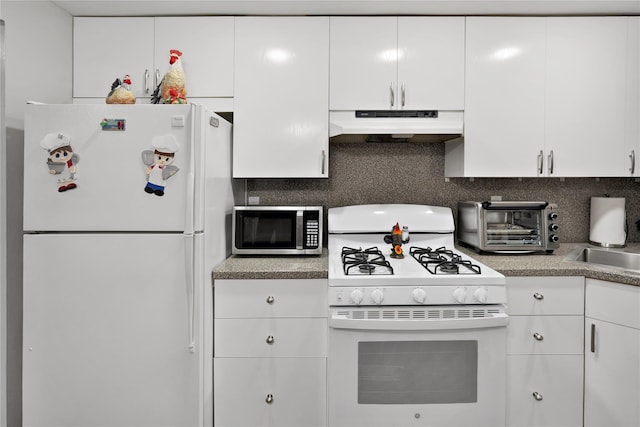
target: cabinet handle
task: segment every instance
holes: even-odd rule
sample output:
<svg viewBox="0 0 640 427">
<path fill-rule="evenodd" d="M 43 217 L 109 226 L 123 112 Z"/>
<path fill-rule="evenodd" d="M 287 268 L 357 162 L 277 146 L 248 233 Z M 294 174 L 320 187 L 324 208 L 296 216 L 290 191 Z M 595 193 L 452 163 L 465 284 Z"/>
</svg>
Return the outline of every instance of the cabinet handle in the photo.
<svg viewBox="0 0 640 427">
<path fill-rule="evenodd" d="M 635 150 L 632 150 L 630 155 L 629 155 L 631 162 L 631 166 L 629 170 L 632 175 L 635 173 Z"/>
<path fill-rule="evenodd" d="M 273 402 L 273 395 L 271 394 L 267 394 L 265 401 L 268 404 L 272 404 Z"/>
<path fill-rule="evenodd" d="M 543 173 L 543 159 L 544 155 L 543 154 L 543 150 L 540 150 L 540 151 L 537 157 L 538 165 L 538 171 L 539 175 L 542 175 Z"/>
<path fill-rule="evenodd" d="M 544 298 L 545 297 L 541 294 L 536 292 L 536 293 L 533 294 L 533 297 L 538 300 L 543 300 Z"/>
<path fill-rule="evenodd" d="M 393 88 L 393 81 L 390 85 L 390 104 L 392 108 L 394 106 L 395 96 Z"/>
<path fill-rule="evenodd" d="M 147 69 L 145 69 L 144 79 L 145 91 L 146 94 L 149 94 L 150 90 L 149 85 L 149 70 Z"/>
<path fill-rule="evenodd" d="M 596 325 L 592 323 L 591 326 L 590 348 L 591 353 L 595 353 L 595 341 Z"/>
<path fill-rule="evenodd" d="M 404 107 L 405 105 L 405 83 L 403 82 L 401 86 L 401 106 Z"/>
<path fill-rule="evenodd" d="M 533 336 L 537 341 L 541 341 L 545 338 L 542 335 L 536 332 L 536 333 L 533 334 Z"/>
<path fill-rule="evenodd" d="M 540 393 L 536 392 L 531 393 L 536 401 L 541 401 L 543 400 L 543 396 Z"/>
<path fill-rule="evenodd" d="M 274 337 L 270 335 L 266 338 L 266 343 L 270 345 L 272 345 L 274 342 Z"/>
<path fill-rule="evenodd" d="M 325 173 L 326 155 L 326 154 L 325 150 L 322 150 L 322 159 L 321 174 L 324 175 Z"/>
<path fill-rule="evenodd" d="M 271 305 L 274 304 L 275 298 L 272 296 L 268 296 L 266 300 L 267 303 Z"/>
<path fill-rule="evenodd" d="M 552 175 L 554 172 L 554 159 L 553 150 L 550 150 L 550 152 L 548 156 L 548 170 L 550 175 Z"/>
<path fill-rule="evenodd" d="M 160 82 L 160 76 L 159 69 L 156 69 L 155 72 L 155 78 L 154 87 L 158 87 L 157 86 Z"/>
</svg>

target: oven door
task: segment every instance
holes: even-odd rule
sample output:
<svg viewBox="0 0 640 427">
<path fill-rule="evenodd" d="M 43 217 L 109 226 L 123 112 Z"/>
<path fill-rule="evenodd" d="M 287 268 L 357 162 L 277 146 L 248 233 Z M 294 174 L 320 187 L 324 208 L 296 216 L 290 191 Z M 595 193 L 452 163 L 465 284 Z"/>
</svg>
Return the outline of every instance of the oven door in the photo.
<svg viewBox="0 0 640 427">
<path fill-rule="evenodd" d="M 330 427 L 381 426 L 491 426 L 505 426 L 506 370 L 506 327 L 509 318 L 503 313 L 480 318 L 456 319 L 447 318 L 431 319 L 414 319 L 411 308 L 396 308 L 410 315 L 388 315 L 386 321 L 384 313 L 394 311 L 394 307 L 383 307 L 375 320 L 361 316 L 357 319 L 337 319 L 334 315 L 339 309 L 332 309 L 329 335 L 328 382 Z M 447 309 L 434 307 L 438 312 Z"/>
</svg>

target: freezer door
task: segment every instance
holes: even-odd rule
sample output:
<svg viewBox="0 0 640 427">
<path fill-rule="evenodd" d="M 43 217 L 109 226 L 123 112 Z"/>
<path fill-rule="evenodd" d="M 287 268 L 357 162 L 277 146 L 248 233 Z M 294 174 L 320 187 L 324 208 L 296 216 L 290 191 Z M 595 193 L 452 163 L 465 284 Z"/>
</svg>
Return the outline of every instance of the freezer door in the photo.
<svg viewBox="0 0 640 427">
<path fill-rule="evenodd" d="M 25 114 L 24 185 L 24 229 L 28 231 L 181 231 L 185 229 L 185 218 L 193 213 L 195 163 L 192 157 L 194 126 L 192 105 L 104 105 L 27 105 Z M 153 154 L 157 148 L 161 154 Z"/>
<path fill-rule="evenodd" d="M 177 234 L 25 234 L 24 244 L 23 426 L 116 427 L 133 426 L 198 426 L 202 421 L 202 386 L 201 305 L 201 287 L 188 284 L 186 277 L 185 244 L 193 244 L 193 239 Z"/>
</svg>

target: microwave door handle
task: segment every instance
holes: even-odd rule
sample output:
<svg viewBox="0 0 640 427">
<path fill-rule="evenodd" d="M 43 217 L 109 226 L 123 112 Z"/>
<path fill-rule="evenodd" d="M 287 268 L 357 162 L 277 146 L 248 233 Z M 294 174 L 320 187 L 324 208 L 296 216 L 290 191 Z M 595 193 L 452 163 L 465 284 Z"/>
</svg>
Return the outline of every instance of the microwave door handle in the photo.
<svg viewBox="0 0 640 427">
<path fill-rule="evenodd" d="M 304 211 L 300 210 L 297 211 L 296 220 L 296 249 L 303 249 L 303 227 Z"/>
</svg>

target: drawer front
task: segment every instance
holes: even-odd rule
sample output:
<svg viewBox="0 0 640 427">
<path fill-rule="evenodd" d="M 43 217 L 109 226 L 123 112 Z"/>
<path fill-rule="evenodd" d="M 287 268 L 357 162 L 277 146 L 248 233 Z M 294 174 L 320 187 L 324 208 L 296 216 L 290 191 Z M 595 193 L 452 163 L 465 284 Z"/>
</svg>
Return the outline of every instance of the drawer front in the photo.
<svg viewBox="0 0 640 427">
<path fill-rule="evenodd" d="M 268 319 L 216 319 L 214 327 L 215 357 L 327 357 L 327 319 Z"/>
<path fill-rule="evenodd" d="M 507 277 L 506 284 L 508 307 L 508 313 L 512 315 L 584 315 L 584 277 Z"/>
<path fill-rule="evenodd" d="M 294 359 L 296 358 L 263 359 L 245 358 L 240 359 L 216 358 L 214 362 L 214 426 L 219 427 L 254 426 L 301 427 L 315 427 L 326 426 L 326 359 L 322 358 Z"/>
<path fill-rule="evenodd" d="M 508 354 L 583 354 L 584 332 L 583 316 L 510 316 L 508 330 Z"/>
<path fill-rule="evenodd" d="M 305 280 L 214 280 L 214 314 L 216 318 L 284 317 L 327 317 L 328 309 L 327 295 L 328 291 L 328 283 L 326 279 L 309 279 Z"/>
<path fill-rule="evenodd" d="M 626 326 L 640 330 L 640 287 L 592 279 L 587 279 L 586 284 L 586 316 L 597 319 Z"/>
<path fill-rule="evenodd" d="M 557 427 L 582 426 L 583 416 L 583 394 L 582 389 L 583 361 L 581 356 L 554 355 L 534 356 L 509 356 L 507 360 L 508 365 L 507 404 L 507 426 L 516 426 Z M 538 394 L 536 399 L 534 393 Z"/>
</svg>

